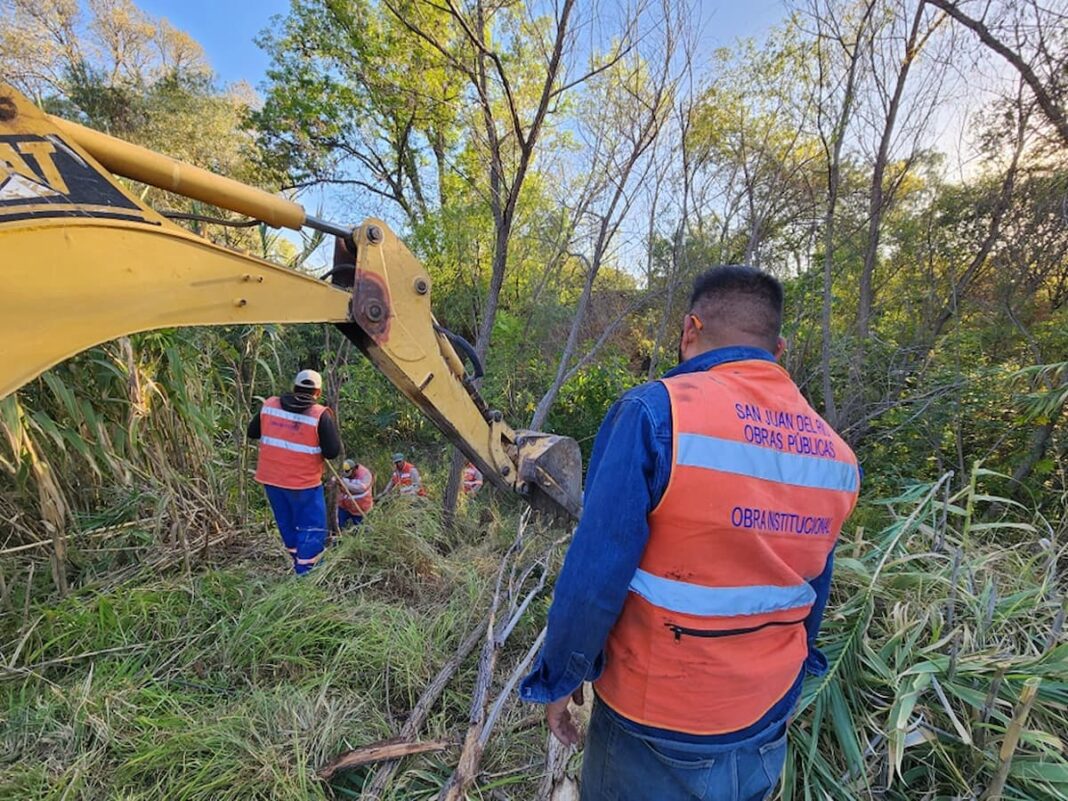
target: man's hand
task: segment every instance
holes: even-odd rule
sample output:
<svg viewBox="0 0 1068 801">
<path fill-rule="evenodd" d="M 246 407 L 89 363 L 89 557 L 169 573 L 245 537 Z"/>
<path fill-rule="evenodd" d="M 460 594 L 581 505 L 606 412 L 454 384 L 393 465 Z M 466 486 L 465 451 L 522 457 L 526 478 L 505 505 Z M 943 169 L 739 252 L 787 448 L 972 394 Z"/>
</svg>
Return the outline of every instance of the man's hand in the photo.
<svg viewBox="0 0 1068 801">
<path fill-rule="evenodd" d="M 580 734 L 572 718 L 568 708 L 569 702 L 573 701 L 580 706 L 584 704 L 583 686 L 581 685 L 570 695 L 552 702 L 546 705 L 546 719 L 551 732 L 563 745 L 577 745 L 581 739 Z"/>
</svg>

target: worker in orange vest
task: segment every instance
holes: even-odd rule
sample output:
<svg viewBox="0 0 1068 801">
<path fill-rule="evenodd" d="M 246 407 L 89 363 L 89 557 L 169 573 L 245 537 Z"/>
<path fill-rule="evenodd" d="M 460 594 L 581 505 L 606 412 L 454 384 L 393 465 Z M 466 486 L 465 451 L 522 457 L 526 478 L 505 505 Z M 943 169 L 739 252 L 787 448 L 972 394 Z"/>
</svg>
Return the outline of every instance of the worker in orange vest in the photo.
<svg viewBox="0 0 1068 801">
<path fill-rule="evenodd" d="M 462 483 L 462 490 L 465 495 L 472 496 L 478 492 L 483 484 L 483 475 L 469 460 L 463 468 Z"/>
<path fill-rule="evenodd" d="M 407 461 L 403 453 L 397 452 L 392 455 L 394 470 L 389 481 L 380 496 L 385 496 L 395 488 L 401 496 L 426 496 L 426 491 L 422 483 L 420 473 L 416 467 Z"/>
<path fill-rule="evenodd" d="M 317 563 L 323 551 L 327 532 L 325 501 L 322 482 L 324 460 L 335 458 L 340 451 L 340 439 L 332 413 L 318 401 L 322 391 L 322 377 L 315 370 L 301 370 L 296 376 L 292 392 L 267 398 L 260 411 L 249 423 L 247 433 L 250 439 L 260 441 L 255 480 L 263 485 L 286 549 L 290 553 L 296 574 L 304 574 Z"/>
<path fill-rule="evenodd" d="M 343 464 L 343 470 L 340 482 L 338 497 L 338 531 L 343 530 L 348 524 L 358 527 L 362 522 L 364 517 L 374 505 L 373 490 L 374 476 L 368 468 L 351 459 L 346 459 Z"/>
<path fill-rule="evenodd" d="M 548 727 L 565 744 L 580 739 L 568 708 L 569 699 L 581 704 L 583 681 L 593 681 L 595 698 L 582 767 L 581 801 L 738 801 L 770 798 L 783 770 L 788 726 L 806 673 L 820 674 L 828 664 L 815 645 L 829 592 L 835 542 L 858 497 L 860 473 L 853 451 L 811 407 L 781 365 L 783 289 L 775 277 L 748 267 L 719 267 L 698 276 L 682 326 L 678 365 L 662 379 L 631 390 L 611 408 L 596 438 L 587 475 L 583 517 L 575 533 L 557 583 L 540 660 L 520 687 L 523 700 L 545 704 Z"/>
</svg>

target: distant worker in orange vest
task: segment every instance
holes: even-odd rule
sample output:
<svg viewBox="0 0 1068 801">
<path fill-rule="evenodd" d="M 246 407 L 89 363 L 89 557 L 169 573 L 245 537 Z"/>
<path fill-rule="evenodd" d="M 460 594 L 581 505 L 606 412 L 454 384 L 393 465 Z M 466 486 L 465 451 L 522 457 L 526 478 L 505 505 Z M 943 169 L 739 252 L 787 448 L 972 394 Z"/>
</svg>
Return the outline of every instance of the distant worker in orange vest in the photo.
<svg viewBox="0 0 1068 801">
<path fill-rule="evenodd" d="M 464 494 L 470 496 L 475 495 L 481 488 L 483 484 L 483 475 L 469 460 L 463 469 L 462 488 Z"/>
<path fill-rule="evenodd" d="M 338 529 L 343 530 L 348 524 L 358 527 L 362 522 L 364 517 L 374 505 L 373 490 L 374 476 L 368 468 L 352 459 L 346 459 L 343 464 L 343 471 L 338 490 Z"/>
<path fill-rule="evenodd" d="M 581 704 L 583 682 L 592 680 L 595 696 L 582 767 L 581 801 L 758 801 L 772 796 L 784 766 L 788 722 L 798 701 L 805 673 L 822 674 L 828 664 L 816 645 L 831 582 L 834 544 L 858 497 L 860 474 L 854 453 L 809 404 L 778 361 L 786 347 L 780 333 L 784 291 L 776 278 L 748 267 L 718 267 L 698 276 L 681 330 L 678 365 L 662 379 L 630 390 L 610 409 L 597 435 L 587 476 L 583 513 L 558 579 L 539 662 L 520 687 L 523 700 L 545 704 L 549 729 L 565 744 L 580 739 L 568 708 L 569 699 Z"/>
<path fill-rule="evenodd" d="M 317 402 L 322 390 L 322 377 L 315 370 L 302 370 L 296 376 L 292 393 L 266 398 L 260 411 L 249 423 L 247 433 L 250 439 L 259 440 L 259 452 L 255 480 L 263 485 L 286 549 L 292 557 L 296 574 L 304 574 L 317 563 L 323 551 L 327 532 L 325 502 L 322 481 L 324 460 L 334 458 L 340 453 L 340 440 L 333 416 L 329 409 Z"/>
<path fill-rule="evenodd" d="M 411 463 L 407 461 L 403 453 L 398 452 L 392 455 L 392 460 L 395 468 L 389 481 L 380 496 L 384 496 L 396 488 L 399 494 L 403 496 L 426 496 L 426 491 L 422 484 L 420 473 Z"/>
</svg>

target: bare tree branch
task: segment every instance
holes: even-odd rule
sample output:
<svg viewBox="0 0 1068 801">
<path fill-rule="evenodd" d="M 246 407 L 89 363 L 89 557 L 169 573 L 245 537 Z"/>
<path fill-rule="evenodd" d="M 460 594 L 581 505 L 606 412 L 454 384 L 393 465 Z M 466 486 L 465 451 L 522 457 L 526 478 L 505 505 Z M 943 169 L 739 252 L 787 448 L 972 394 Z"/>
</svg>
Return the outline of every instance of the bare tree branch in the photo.
<svg viewBox="0 0 1068 801">
<path fill-rule="evenodd" d="M 1063 109 L 1055 101 L 1029 64 L 1023 58 L 995 36 L 982 20 L 976 19 L 961 11 L 957 3 L 946 0 L 924 0 L 924 2 L 939 8 L 976 34 L 983 44 L 1006 60 L 1018 73 L 1031 91 L 1045 115 L 1063 140 L 1068 145 L 1068 120 Z"/>
</svg>

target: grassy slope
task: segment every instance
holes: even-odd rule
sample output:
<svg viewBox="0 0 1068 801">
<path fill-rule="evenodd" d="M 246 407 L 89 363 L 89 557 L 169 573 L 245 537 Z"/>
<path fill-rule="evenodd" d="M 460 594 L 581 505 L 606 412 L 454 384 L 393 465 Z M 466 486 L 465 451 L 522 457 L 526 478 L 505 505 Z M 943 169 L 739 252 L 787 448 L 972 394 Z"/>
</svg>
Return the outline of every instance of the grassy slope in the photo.
<svg viewBox="0 0 1068 801">
<path fill-rule="evenodd" d="M 296 580 L 285 571 L 284 556 L 272 537 L 257 543 L 260 556 L 201 572 L 188 581 L 180 577 L 151 578 L 103 593 L 81 593 L 61 603 L 30 612 L 30 632 L 16 632 L 14 615 L 6 620 L 2 637 L 9 646 L 24 641 L 16 664 L 33 666 L 57 659 L 70 660 L 22 674 L 4 673 L 0 685 L 0 798 L 302 799 L 327 797 L 313 770 L 345 747 L 392 736 L 435 672 L 485 610 L 488 584 L 497 566 L 494 537 L 478 545 L 444 542 L 432 516 L 395 509 L 330 553 L 328 561 L 307 580 Z M 474 675 L 471 663 L 455 680 L 430 719 L 431 734 L 452 735 L 467 717 L 466 696 Z M 406 798 L 448 775 L 448 756 L 424 759 L 398 790 Z M 337 782 L 342 795 L 362 777 L 357 773 Z M 516 643 L 536 634 L 530 622 L 516 632 Z"/>
<path fill-rule="evenodd" d="M 499 552 L 514 533 L 514 520 L 494 514 L 446 539 L 431 513 L 384 509 L 359 537 L 350 537 L 305 581 L 288 576 L 274 538 L 259 539 L 247 557 L 185 577 L 154 577 L 30 610 L 28 631 L 16 614 L 3 623 L 4 659 L 32 672 L 0 672 L 0 798 L 301 799 L 330 797 L 313 770 L 342 749 L 393 735 L 429 680 L 484 611 Z M 966 490 L 943 506 L 919 486 L 893 504 L 865 509 L 857 519 L 876 531 L 869 539 L 845 536 L 824 641 L 833 669 L 807 686 L 803 712 L 794 725 L 784 796 L 789 799 L 880 797 L 892 799 L 965 797 L 987 785 L 997 765 L 997 749 L 1025 680 L 1037 677 L 1043 681 L 1006 787 L 1006 799 L 1068 798 L 1068 646 L 1055 626 L 1065 582 L 1058 575 L 1059 550 L 1038 521 L 1017 510 L 996 525 L 975 522 L 986 502 L 979 491 Z M 515 704 L 502 721 L 484 760 L 480 787 L 471 797 L 529 799 L 538 776 L 544 735 L 534 711 Z M 455 750 L 407 761 L 391 795 L 399 800 L 431 797 L 455 761 Z M 431 715 L 428 735 L 456 738 L 464 726 L 474 670 L 472 657 Z M 498 673 L 505 673 L 535 635 L 546 610 L 544 601 L 512 637 Z M 334 783 L 336 797 L 355 797 L 365 773 L 353 771 Z"/>
</svg>

